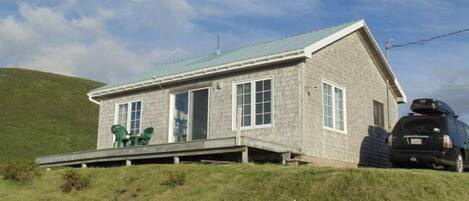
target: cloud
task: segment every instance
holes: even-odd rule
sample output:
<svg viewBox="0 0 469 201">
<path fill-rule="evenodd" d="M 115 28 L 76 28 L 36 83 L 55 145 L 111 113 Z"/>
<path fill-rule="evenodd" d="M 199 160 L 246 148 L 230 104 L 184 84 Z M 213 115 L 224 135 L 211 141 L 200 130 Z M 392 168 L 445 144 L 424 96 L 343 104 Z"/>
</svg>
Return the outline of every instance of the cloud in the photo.
<svg viewBox="0 0 469 201">
<path fill-rule="evenodd" d="M 428 97 L 430 97 L 442 100 L 449 104 L 456 112 L 456 113 L 460 115 L 463 120 L 469 121 L 469 79 L 467 79 L 467 75 L 469 75 L 469 68 L 465 68 L 447 67 L 443 69 L 438 70 L 434 72 L 435 81 L 440 83 L 438 87 L 432 91 L 428 93 L 423 93 Z"/>
<path fill-rule="evenodd" d="M 301 13 L 312 7 L 317 5 L 316 1 L 269 2 L 250 0 L 245 0 L 232 2 L 206 1 L 200 4 L 190 1 L 181 0 L 163 1 L 138 0 L 130 1 L 94 2 L 82 2 L 71 0 L 58 3 L 54 2 L 32 2 L 18 4 L 17 15 L 0 16 L 0 66 L 10 66 L 25 67 L 62 74 L 84 77 L 106 82 L 110 82 L 132 76 L 148 70 L 159 64 L 194 56 L 212 53 L 215 49 L 216 35 L 222 35 L 222 50 L 242 46 L 255 41 L 261 41 L 274 38 L 277 34 L 256 26 L 247 26 L 234 20 L 223 21 L 225 29 L 213 30 L 204 23 L 216 18 L 251 17 L 279 17 L 287 15 L 292 12 Z"/>
<path fill-rule="evenodd" d="M 315 0 L 302 0 L 280 1 L 270 1 L 248 0 L 226 1 L 209 0 L 205 1 L 203 5 L 198 6 L 198 10 L 200 10 L 204 15 L 212 17 L 218 17 L 227 18 L 235 16 L 239 17 L 242 16 L 270 17 L 281 17 L 293 14 L 297 15 L 306 12 L 314 12 L 319 5 L 319 2 Z"/>
<path fill-rule="evenodd" d="M 106 29 L 106 21 L 115 17 L 114 12 L 110 10 L 98 9 L 95 15 L 71 17 L 67 18 L 65 11 L 68 7 L 39 7 L 20 3 L 18 11 L 19 17 L 8 16 L 0 19 L 0 58 L 2 65 L 32 68 L 45 71 L 69 75 L 85 77 L 108 82 L 143 72 L 158 63 L 190 55 L 189 51 L 179 48 L 167 49 L 155 48 L 148 52 L 139 52 L 126 47 L 125 43 L 118 40 Z"/>
<path fill-rule="evenodd" d="M 443 39 L 428 43 L 423 46 L 414 46 L 403 49 L 396 49 L 391 52 L 391 62 L 397 71 L 398 76 L 403 83 L 405 91 L 409 96 L 409 102 L 416 98 L 434 98 L 442 100 L 446 102 L 460 115 L 462 119 L 469 121 L 469 91 L 469 79 L 466 78 L 469 73 L 469 62 L 467 56 L 469 53 L 469 47 L 458 40 L 454 41 L 450 39 Z M 400 106 L 400 115 L 410 112 L 408 103 Z"/>
</svg>

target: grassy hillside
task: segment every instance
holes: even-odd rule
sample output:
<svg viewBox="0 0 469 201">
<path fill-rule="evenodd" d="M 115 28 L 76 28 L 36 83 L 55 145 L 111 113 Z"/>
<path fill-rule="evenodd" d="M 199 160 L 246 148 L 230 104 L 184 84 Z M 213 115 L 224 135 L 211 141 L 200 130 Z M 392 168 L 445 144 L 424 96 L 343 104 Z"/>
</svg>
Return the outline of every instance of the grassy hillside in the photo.
<svg viewBox="0 0 469 201">
<path fill-rule="evenodd" d="M 0 151 L 0 163 L 11 159 L 24 158 L 33 158 L 37 156 L 95 148 L 98 110 L 98 106 L 88 101 L 86 94 L 89 90 L 102 85 L 101 83 L 83 79 L 29 70 L 0 68 L 0 117 L 0 138 L 1 142 Z"/>
<path fill-rule="evenodd" d="M 43 176 L 29 184 L 24 185 L 0 180 L 0 196 L 5 200 L 148 200 L 285 200 L 291 201 L 296 200 L 358 200 L 362 201 L 371 200 L 419 200 L 423 201 L 442 200 L 469 200 L 469 174 L 460 174 L 440 171 L 426 170 L 361 169 L 344 169 L 297 167 L 289 167 L 274 165 L 148 165 L 114 168 L 100 168 L 78 169 L 82 173 L 91 176 L 91 185 L 89 189 L 77 192 L 63 193 L 60 188 L 63 183 L 61 177 L 65 170 L 63 169 L 44 172 Z M 185 176 L 185 182 L 182 186 L 170 187 L 162 184 L 173 170 Z"/>
</svg>

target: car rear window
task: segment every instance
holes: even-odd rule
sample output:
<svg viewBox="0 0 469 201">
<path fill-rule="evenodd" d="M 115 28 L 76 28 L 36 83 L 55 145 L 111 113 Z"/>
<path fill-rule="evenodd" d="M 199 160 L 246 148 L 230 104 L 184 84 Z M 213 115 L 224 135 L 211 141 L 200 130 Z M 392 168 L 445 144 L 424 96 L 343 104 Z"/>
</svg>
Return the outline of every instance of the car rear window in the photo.
<svg viewBox="0 0 469 201">
<path fill-rule="evenodd" d="M 441 130 L 439 131 L 443 131 L 444 127 L 443 121 L 439 119 L 431 118 L 420 118 L 418 119 L 411 119 L 407 121 L 403 122 L 401 129 L 405 132 L 407 133 L 420 134 L 433 134 L 435 133 L 434 129 L 437 128 Z"/>
</svg>

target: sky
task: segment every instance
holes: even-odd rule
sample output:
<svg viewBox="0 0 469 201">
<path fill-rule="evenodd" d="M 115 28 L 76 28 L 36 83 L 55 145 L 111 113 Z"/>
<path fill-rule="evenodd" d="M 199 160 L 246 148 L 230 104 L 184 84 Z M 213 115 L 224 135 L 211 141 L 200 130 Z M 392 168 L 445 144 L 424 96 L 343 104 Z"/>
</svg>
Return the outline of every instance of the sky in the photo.
<svg viewBox="0 0 469 201">
<path fill-rule="evenodd" d="M 396 44 L 423 39 L 469 27 L 469 1 L 462 0 L 444 1 L 422 0 L 367 0 L 349 1 L 291 0 L 287 1 L 249 0 L 226 1 L 212 0 L 105 0 L 100 1 L 82 0 L 36 0 L 24 1 L 2 0 L 0 4 L 0 67 L 20 67 L 86 78 L 108 83 L 144 72 L 159 64 L 215 53 L 217 36 L 221 36 L 221 51 L 231 50 L 251 44 L 275 39 L 364 18 L 381 47 L 386 39 Z M 450 104 L 465 122 L 469 122 L 469 31 L 423 44 L 390 49 L 389 59 L 393 69 L 410 100 L 421 97 L 428 97 L 440 99 Z M 401 116 L 409 111 L 409 104 L 401 104 L 399 110 Z"/>
</svg>

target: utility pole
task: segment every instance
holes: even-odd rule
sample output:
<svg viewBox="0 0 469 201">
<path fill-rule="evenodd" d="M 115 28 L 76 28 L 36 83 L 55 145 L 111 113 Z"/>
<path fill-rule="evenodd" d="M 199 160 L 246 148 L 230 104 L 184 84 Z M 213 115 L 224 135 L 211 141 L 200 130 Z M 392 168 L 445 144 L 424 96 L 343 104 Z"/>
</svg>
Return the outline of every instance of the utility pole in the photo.
<svg viewBox="0 0 469 201">
<path fill-rule="evenodd" d="M 385 41 L 384 48 L 385 59 L 386 59 L 388 63 L 390 62 L 389 59 L 389 52 L 392 47 L 393 47 L 392 42 L 393 44 L 393 39 L 389 39 Z"/>
</svg>

